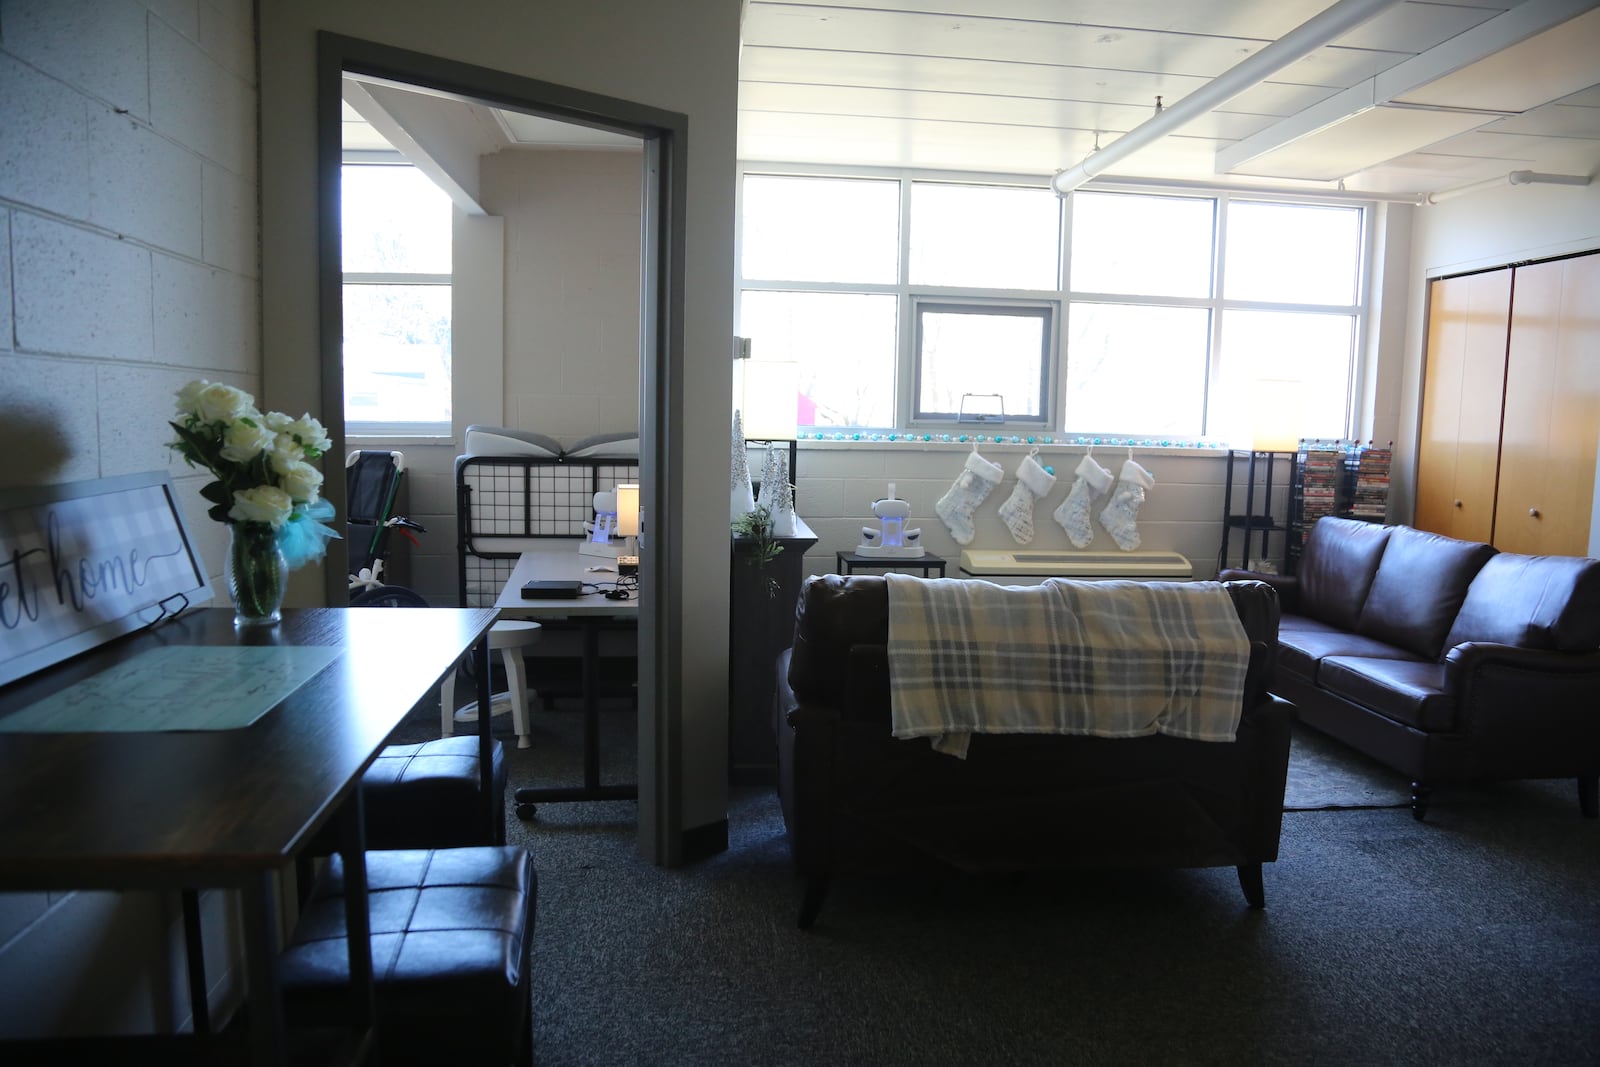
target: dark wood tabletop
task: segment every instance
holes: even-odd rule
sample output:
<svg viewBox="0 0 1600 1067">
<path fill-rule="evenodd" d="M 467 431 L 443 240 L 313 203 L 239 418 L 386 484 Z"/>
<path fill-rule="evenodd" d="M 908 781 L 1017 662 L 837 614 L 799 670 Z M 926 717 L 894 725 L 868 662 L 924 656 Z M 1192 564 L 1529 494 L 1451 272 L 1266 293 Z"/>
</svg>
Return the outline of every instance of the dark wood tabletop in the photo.
<svg viewBox="0 0 1600 1067">
<path fill-rule="evenodd" d="M 195 610 L 159 627 L 123 638 L 0 689 L 0 718 L 80 680 L 157 646 L 314 645 L 339 647 L 340 656 L 248 727 L 230 730 L 43 734 L 0 732 L 0 889 L 124 888 L 223 885 L 282 866 L 331 816 L 404 716 L 494 623 L 495 609 L 290 609 L 277 627 L 235 632 L 229 608 Z"/>
</svg>

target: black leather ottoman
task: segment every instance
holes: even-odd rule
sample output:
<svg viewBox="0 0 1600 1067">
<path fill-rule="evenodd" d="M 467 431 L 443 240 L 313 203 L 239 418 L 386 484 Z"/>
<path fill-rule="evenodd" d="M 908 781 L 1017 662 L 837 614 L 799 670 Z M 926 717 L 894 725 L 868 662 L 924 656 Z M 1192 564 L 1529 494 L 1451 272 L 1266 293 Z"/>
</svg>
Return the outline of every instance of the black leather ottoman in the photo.
<svg viewBox="0 0 1600 1067">
<path fill-rule="evenodd" d="M 538 881 L 528 851 L 512 845 L 433 850 L 372 851 L 367 854 L 372 952 L 381 1055 L 385 1063 L 531 1065 L 531 952 Z M 321 872 L 281 959 L 284 1000 L 291 1025 L 326 1026 L 347 1021 L 349 983 L 341 859 L 334 855 Z"/>
<path fill-rule="evenodd" d="M 362 778 L 366 848 L 375 850 L 455 847 L 504 844 L 507 771 L 503 745 L 497 740 L 492 743 L 493 820 L 482 797 L 479 770 L 479 738 L 462 735 L 415 744 L 386 746 Z M 301 855 L 304 860 L 338 851 L 338 822 L 330 821 Z M 309 884 L 310 867 L 301 864 L 302 898 Z"/>
<path fill-rule="evenodd" d="M 362 778 L 366 839 L 368 849 L 442 848 L 505 843 L 505 796 L 507 773 L 503 745 L 497 740 L 492 743 L 493 821 L 488 823 L 479 774 L 479 737 L 464 734 L 411 745 L 386 746 Z"/>
</svg>

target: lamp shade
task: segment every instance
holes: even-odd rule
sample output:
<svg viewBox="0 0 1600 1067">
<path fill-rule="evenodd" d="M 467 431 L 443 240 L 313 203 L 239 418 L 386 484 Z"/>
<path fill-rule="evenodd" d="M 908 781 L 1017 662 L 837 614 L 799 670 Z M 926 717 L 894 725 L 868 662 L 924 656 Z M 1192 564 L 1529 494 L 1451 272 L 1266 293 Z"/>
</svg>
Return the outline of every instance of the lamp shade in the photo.
<svg viewBox="0 0 1600 1067">
<path fill-rule="evenodd" d="M 1288 452 L 1297 450 L 1300 436 L 1301 382 L 1290 379 L 1258 379 L 1252 383 L 1250 424 L 1253 450 L 1259 452 Z"/>
<path fill-rule="evenodd" d="M 615 486 L 617 514 L 616 532 L 619 536 L 630 537 L 640 535 L 640 486 L 636 484 L 619 484 Z"/>
<path fill-rule="evenodd" d="M 741 410 L 744 436 L 750 440 L 794 440 L 797 436 L 797 421 L 799 402 L 799 368 L 796 362 L 768 362 L 751 359 L 741 361 L 742 372 Z"/>
</svg>

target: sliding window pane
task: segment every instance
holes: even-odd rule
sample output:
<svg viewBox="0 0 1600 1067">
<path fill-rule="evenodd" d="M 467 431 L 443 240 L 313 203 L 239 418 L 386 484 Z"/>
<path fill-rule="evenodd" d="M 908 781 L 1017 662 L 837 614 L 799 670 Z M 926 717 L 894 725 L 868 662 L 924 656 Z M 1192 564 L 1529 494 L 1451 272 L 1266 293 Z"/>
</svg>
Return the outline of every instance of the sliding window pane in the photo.
<svg viewBox="0 0 1600 1067">
<path fill-rule="evenodd" d="M 746 175 L 742 187 L 741 273 L 744 279 L 846 283 L 891 284 L 897 282 L 899 238 L 899 185 L 898 181 Z"/>
<path fill-rule="evenodd" d="M 1229 207 L 1226 252 L 1225 297 L 1230 300 L 1350 306 L 1356 302 L 1360 262 L 1361 208 L 1252 202 L 1234 202 Z"/>
<path fill-rule="evenodd" d="M 800 399 L 797 420 L 799 426 L 889 427 L 894 425 L 894 376 L 896 345 L 897 298 L 889 295 L 767 291 L 744 291 L 741 295 L 740 334 L 751 339 L 753 357 L 768 361 L 797 363 L 800 369 Z"/>
<path fill-rule="evenodd" d="M 429 423 L 449 425 L 451 416 L 451 287 L 447 285 L 382 285 L 346 284 L 343 290 L 344 336 L 345 418 L 351 424 Z"/>
<path fill-rule="evenodd" d="M 1043 421 L 1051 309 L 1047 307 L 1021 307 L 969 306 L 923 303 L 916 308 L 918 385 L 915 418 L 954 418 L 963 413 L 1003 412 L 1007 420 Z"/>
<path fill-rule="evenodd" d="M 346 273 L 450 274 L 451 270 L 452 210 L 448 196 L 412 165 L 354 165 L 342 166 L 342 270 Z"/>
<path fill-rule="evenodd" d="M 912 184 L 909 259 L 910 284 L 1010 290 L 1056 290 L 1058 283 L 1060 201 L 1052 190 L 917 182 Z"/>
<path fill-rule="evenodd" d="M 1210 313 L 1207 309 L 1076 302 L 1070 305 L 1066 357 L 1066 404 L 1064 430 L 1071 433 L 1196 436 L 1204 432 Z"/>
<path fill-rule="evenodd" d="M 1230 395 L 1245 397 L 1250 394 L 1250 383 L 1264 379 L 1297 382 L 1298 406 L 1294 421 L 1302 438 L 1341 438 L 1347 433 L 1347 401 L 1350 391 L 1355 320 L 1351 315 L 1271 312 L 1234 310 L 1224 312 L 1221 336 L 1221 364 Z"/>
<path fill-rule="evenodd" d="M 1205 298 L 1211 295 L 1215 206 L 1214 199 L 1085 192 L 1080 190 L 1072 194 L 1072 231 L 1069 286 L 1073 292 L 1155 296 Z"/>
</svg>

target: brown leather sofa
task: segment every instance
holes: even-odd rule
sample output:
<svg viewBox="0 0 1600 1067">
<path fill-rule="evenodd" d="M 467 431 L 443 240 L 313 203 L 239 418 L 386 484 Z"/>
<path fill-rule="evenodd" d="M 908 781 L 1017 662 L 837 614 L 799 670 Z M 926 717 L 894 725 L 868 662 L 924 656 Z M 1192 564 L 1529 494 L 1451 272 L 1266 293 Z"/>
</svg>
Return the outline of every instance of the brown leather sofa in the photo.
<svg viewBox="0 0 1600 1067">
<path fill-rule="evenodd" d="M 1273 691 L 1294 703 L 1298 719 L 1407 774 L 1412 780 L 1412 812 L 1423 819 L 1433 785 L 1524 778 L 1576 778 L 1582 813 L 1595 818 L 1600 756 L 1600 561 L 1585 558 L 1526 556 L 1400 526 L 1382 526 L 1329 517 L 1313 526 L 1295 576 L 1279 577 L 1225 569 L 1220 578 L 1259 577 L 1278 588 L 1282 610 Z"/>
<path fill-rule="evenodd" d="M 883 575 L 823 575 L 807 580 L 798 598 L 794 644 L 779 657 L 774 715 L 779 761 L 779 793 L 793 859 L 807 884 L 798 924 L 805 929 L 815 919 L 831 876 L 943 866 L 970 871 L 1018 871 L 1066 867 L 1236 867 L 1249 906 L 1263 907 L 1262 864 L 1277 859 L 1292 708 L 1267 693 L 1278 615 L 1275 593 L 1259 581 L 1227 584 L 1252 646 L 1241 719 L 1234 742 L 1205 742 L 1163 735 L 1112 739 L 1088 736 L 974 735 L 965 761 L 933 751 L 926 740 L 896 740 L 891 734 L 887 654 L 888 594 Z"/>
</svg>

